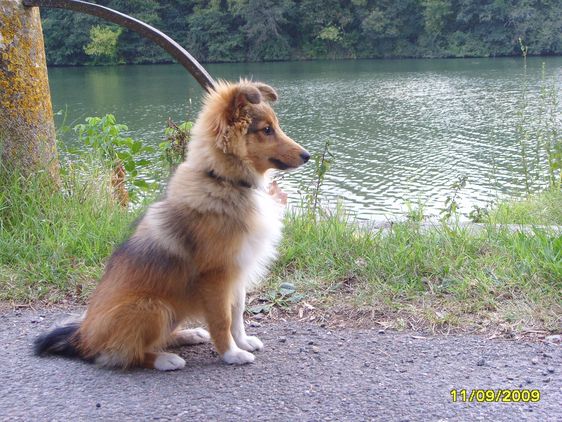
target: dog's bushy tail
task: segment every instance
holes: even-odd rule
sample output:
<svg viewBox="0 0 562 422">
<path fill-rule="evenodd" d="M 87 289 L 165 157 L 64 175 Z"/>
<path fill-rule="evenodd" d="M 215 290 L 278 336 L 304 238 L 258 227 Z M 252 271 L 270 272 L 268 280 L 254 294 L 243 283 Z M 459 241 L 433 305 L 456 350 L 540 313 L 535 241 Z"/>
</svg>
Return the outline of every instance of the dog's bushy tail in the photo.
<svg viewBox="0 0 562 422">
<path fill-rule="evenodd" d="M 48 332 L 37 337 L 34 341 L 34 351 L 35 355 L 40 356 L 51 354 L 59 355 L 67 357 L 82 357 L 78 348 L 79 340 L 79 336 L 78 331 L 80 327 L 80 322 L 71 322 L 53 329 Z"/>
</svg>

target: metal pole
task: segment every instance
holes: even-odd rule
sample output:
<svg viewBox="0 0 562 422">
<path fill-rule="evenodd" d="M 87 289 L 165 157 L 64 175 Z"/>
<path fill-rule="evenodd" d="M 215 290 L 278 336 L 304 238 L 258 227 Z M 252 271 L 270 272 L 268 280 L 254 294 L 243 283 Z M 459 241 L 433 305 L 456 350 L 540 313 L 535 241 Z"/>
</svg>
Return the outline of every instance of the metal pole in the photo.
<svg viewBox="0 0 562 422">
<path fill-rule="evenodd" d="M 194 57 L 176 42 L 168 36 L 155 28 L 139 20 L 125 14 L 103 6 L 79 0 L 23 0 L 24 5 L 30 7 L 46 7 L 68 9 L 96 16 L 132 30 L 160 45 L 164 49 L 191 73 L 191 74 L 204 89 L 208 91 L 215 87 L 215 81 Z"/>
</svg>

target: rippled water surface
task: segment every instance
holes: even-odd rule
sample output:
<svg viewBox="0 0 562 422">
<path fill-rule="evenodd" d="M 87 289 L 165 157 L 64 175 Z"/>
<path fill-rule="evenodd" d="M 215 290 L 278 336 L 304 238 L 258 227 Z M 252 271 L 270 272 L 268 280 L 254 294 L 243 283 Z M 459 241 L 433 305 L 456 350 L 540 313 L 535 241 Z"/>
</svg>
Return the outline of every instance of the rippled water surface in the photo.
<svg viewBox="0 0 562 422">
<path fill-rule="evenodd" d="M 321 152 L 326 141 L 331 141 L 336 161 L 325 179 L 324 199 L 332 204 L 339 199 L 360 217 L 380 219 L 403 213 L 409 204 L 424 204 L 426 212 L 437 214 L 452 191 L 451 186 L 461 174 L 468 177 L 468 184 L 458 193 L 462 211 L 467 212 L 475 205 L 481 206 L 500 197 L 519 195 L 524 191 L 524 177 L 516 128 L 521 121 L 523 86 L 527 85 L 526 125 L 533 126 L 540 113 L 541 68 L 544 61 L 549 87 L 554 80 L 559 90 L 562 79 L 562 58 L 529 59 L 525 72 L 521 58 L 498 59 L 356 61 L 337 61 L 207 65 L 209 72 L 217 78 L 236 79 L 242 76 L 264 81 L 275 87 L 281 97 L 276 107 L 284 131 L 312 152 Z M 176 121 L 195 118 L 199 109 L 202 90 L 183 68 L 177 65 L 83 68 L 53 68 L 49 70 L 54 110 L 67 109 L 67 123 L 79 123 L 87 116 L 115 113 L 119 122 L 129 125 L 133 136 L 155 143 L 161 142 L 166 119 L 171 116 Z M 311 184 L 312 166 L 308 165 L 306 169 L 291 173 L 281 183 L 297 199 L 300 186 Z M 67 135 L 65 141 L 71 144 L 72 138 Z"/>
</svg>

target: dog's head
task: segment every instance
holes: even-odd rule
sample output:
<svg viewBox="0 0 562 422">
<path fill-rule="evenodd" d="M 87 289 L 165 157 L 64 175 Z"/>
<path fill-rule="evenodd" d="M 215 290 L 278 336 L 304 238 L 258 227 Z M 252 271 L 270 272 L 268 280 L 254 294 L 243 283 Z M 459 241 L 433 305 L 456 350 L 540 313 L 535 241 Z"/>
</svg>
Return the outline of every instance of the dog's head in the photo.
<svg viewBox="0 0 562 422">
<path fill-rule="evenodd" d="M 216 136 L 216 147 L 225 154 L 236 156 L 249 165 L 257 172 L 261 174 L 272 168 L 284 170 L 298 167 L 309 160 L 310 154 L 303 148 L 284 133 L 280 127 L 276 116 L 270 104 L 277 100 L 277 94 L 274 89 L 267 85 L 260 83 L 243 80 L 235 84 L 219 82 L 214 91 L 208 96 L 206 105 L 213 119 L 213 130 Z"/>
</svg>

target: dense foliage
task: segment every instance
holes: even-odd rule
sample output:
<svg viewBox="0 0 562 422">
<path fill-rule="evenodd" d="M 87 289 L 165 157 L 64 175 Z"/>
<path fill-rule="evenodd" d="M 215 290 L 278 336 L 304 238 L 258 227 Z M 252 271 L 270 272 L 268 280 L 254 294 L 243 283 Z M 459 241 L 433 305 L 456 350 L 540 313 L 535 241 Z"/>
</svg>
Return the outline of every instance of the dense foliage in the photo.
<svg viewBox="0 0 562 422">
<path fill-rule="evenodd" d="M 440 57 L 499 56 L 520 54 L 519 37 L 528 47 L 529 55 L 562 54 L 562 9 L 558 0 L 280 0 L 172 0 L 161 2 L 154 0 L 96 0 L 101 4 L 132 15 L 162 30 L 188 49 L 198 59 L 205 62 L 254 61 L 271 60 L 329 58 Z M 153 63 L 171 61 L 170 57 L 156 45 L 127 30 L 121 32 L 114 26 L 93 17 L 70 11 L 43 9 L 43 19 L 48 61 L 50 65 L 66 65 L 108 63 Z"/>
</svg>

